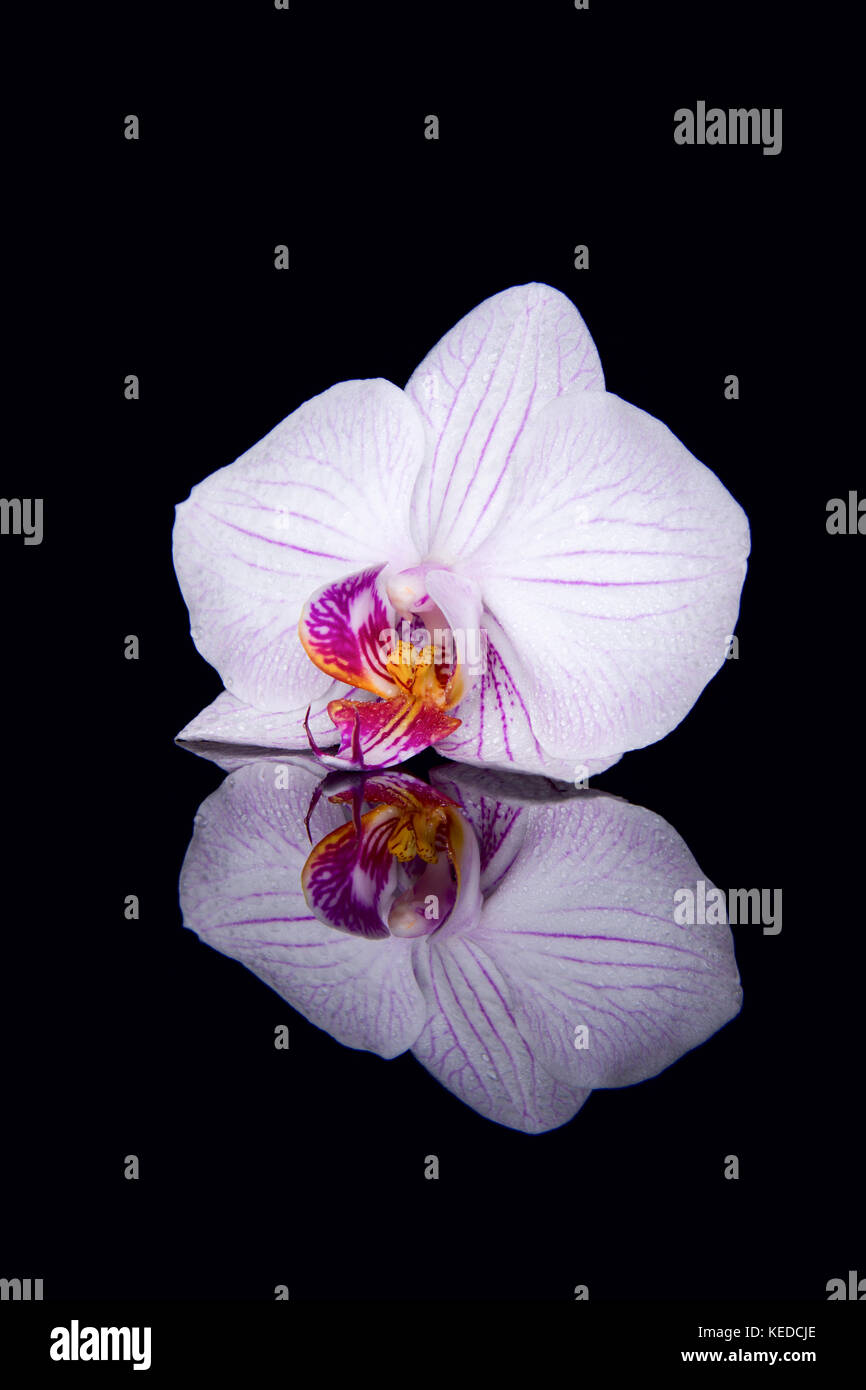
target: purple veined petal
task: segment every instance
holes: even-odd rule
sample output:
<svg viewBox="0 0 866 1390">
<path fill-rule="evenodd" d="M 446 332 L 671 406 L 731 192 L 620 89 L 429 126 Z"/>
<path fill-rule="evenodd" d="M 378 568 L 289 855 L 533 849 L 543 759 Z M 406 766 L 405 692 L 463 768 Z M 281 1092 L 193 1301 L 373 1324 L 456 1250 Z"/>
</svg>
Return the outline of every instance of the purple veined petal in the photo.
<svg viewBox="0 0 866 1390">
<path fill-rule="evenodd" d="M 604 757 L 591 757 L 581 746 L 565 756 L 552 755 L 542 744 L 533 727 L 531 692 L 536 689 L 537 674 L 519 657 L 497 621 L 489 612 L 483 612 L 481 620 L 485 628 L 483 671 L 457 709 L 461 722 L 460 728 L 440 743 L 439 750 L 443 756 L 460 762 L 507 771 L 539 774 L 569 782 L 597 775 L 619 761 L 619 751 Z"/>
<path fill-rule="evenodd" d="M 390 561 L 406 569 L 420 560 L 410 534 L 410 501 L 425 449 L 424 425 L 409 398 L 389 381 L 343 382 L 304 404 L 238 460 L 205 479 L 177 509 L 173 542 L 176 573 L 190 613 L 192 636 L 201 654 L 218 670 L 227 689 L 240 700 L 263 710 L 282 711 L 304 706 L 324 694 L 330 680 L 311 663 L 298 640 L 297 625 L 306 600 L 321 587 L 366 568 Z"/>
<path fill-rule="evenodd" d="M 294 760 L 284 766 L 253 761 L 229 776 L 201 807 L 181 874 L 180 891 L 184 922 L 202 941 L 245 965 L 307 1019 L 348 1046 L 393 1058 L 409 1048 L 424 1024 L 425 1005 L 411 968 L 411 941 L 362 939 L 337 931 L 314 918 L 301 889 L 301 871 L 310 851 L 304 818 L 323 771 L 311 760 L 300 767 Z M 342 824 L 348 811 L 321 798 L 316 810 L 316 830 L 320 835 Z"/>
<path fill-rule="evenodd" d="M 654 1075 L 715 1033 L 740 1010 L 741 994 L 730 929 L 726 924 L 682 926 L 675 921 L 676 893 L 704 877 L 680 836 L 655 813 L 601 793 L 575 792 L 570 800 L 522 808 L 523 839 L 514 861 L 484 908 L 481 925 L 471 938 L 492 957 L 509 983 L 515 1022 L 540 1065 L 566 1085 L 596 1087 L 627 1086 Z"/>
<path fill-rule="evenodd" d="M 306 705 L 291 711 L 263 711 L 250 706 L 224 691 L 181 730 L 175 740 L 190 746 L 192 752 L 204 751 L 196 745 L 230 745 L 247 750 L 247 762 L 251 750 L 296 751 L 308 752 L 310 746 L 305 727 Z M 327 706 L 333 700 L 351 696 L 360 700 L 377 698 L 372 695 L 355 689 L 340 682 L 332 681 L 325 694 L 313 703 L 309 721 L 311 731 L 316 738 L 334 734 L 333 722 L 327 712 Z"/>
<path fill-rule="evenodd" d="M 604 390 L 603 376 L 596 348 L 576 308 L 564 295 L 546 285 L 530 284 L 511 288 L 484 301 L 452 328 L 413 373 L 406 389 L 424 419 L 428 436 L 428 454 L 414 494 L 415 528 L 420 550 L 448 565 L 471 555 L 494 529 L 505 508 L 509 471 L 515 448 L 527 426 L 545 404 L 561 395 Z"/>
<path fill-rule="evenodd" d="M 515 683 L 533 734 L 550 758 L 591 762 L 657 741 L 678 724 L 723 662 L 736 621 L 749 546 L 748 522 L 742 510 L 713 473 L 698 461 L 664 425 L 632 405 L 605 393 L 589 392 L 549 405 L 520 444 L 510 511 L 475 562 L 486 608 L 493 612 L 522 677 Z M 464 715 L 464 739 L 472 732 L 472 721 Z"/>
<path fill-rule="evenodd" d="M 389 673 L 387 664 L 395 639 L 390 639 L 389 634 L 395 632 L 395 614 L 388 597 L 383 573 L 387 567 L 380 565 L 342 578 L 324 587 L 307 599 L 299 623 L 299 637 L 310 660 L 327 675 L 354 688 L 363 689 L 384 697 L 393 696 L 399 688 Z"/>
<path fill-rule="evenodd" d="M 452 937 L 441 944 L 435 935 L 415 943 L 414 968 L 427 1004 L 428 1019 L 412 1048 L 414 1055 L 444 1086 L 479 1113 L 500 1124 L 527 1133 L 541 1133 L 563 1125 L 577 1113 L 590 1091 L 565 1084 L 539 1065 L 517 1026 L 508 981 L 476 937 Z"/>
</svg>

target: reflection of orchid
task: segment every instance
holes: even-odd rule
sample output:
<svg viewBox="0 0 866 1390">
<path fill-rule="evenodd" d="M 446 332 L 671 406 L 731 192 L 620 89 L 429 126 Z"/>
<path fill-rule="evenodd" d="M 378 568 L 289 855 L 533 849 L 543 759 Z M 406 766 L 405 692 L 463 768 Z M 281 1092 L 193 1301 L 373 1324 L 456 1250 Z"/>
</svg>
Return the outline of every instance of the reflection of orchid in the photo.
<svg viewBox="0 0 866 1390">
<path fill-rule="evenodd" d="M 651 1077 L 709 1037 L 739 1010 L 740 992 L 730 930 L 724 925 L 681 927 L 674 922 L 674 892 L 704 877 L 680 837 L 657 815 L 609 796 L 570 790 L 554 783 L 457 767 L 434 768 L 432 789 L 397 772 L 330 789 L 307 757 L 285 763 L 251 762 L 239 767 L 202 806 L 180 879 L 184 920 L 204 941 L 247 965 L 305 1017 L 347 1045 L 393 1058 L 408 1049 L 448 1088 L 484 1116 L 527 1133 L 549 1130 L 572 1118 L 594 1087 L 618 1087 Z M 438 917 L 426 918 L 421 903 L 431 897 L 441 906 Z M 304 823 L 312 799 L 311 829 L 319 842 L 311 852 Z"/>
<path fill-rule="evenodd" d="M 571 777 L 579 763 L 586 774 L 607 767 L 625 751 L 660 739 L 682 719 L 723 660 L 736 619 L 748 548 L 747 519 L 719 481 L 661 423 L 606 391 L 596 350 L 575 308 L 554 289 L 532 284 L 495 295 L 463 318 L 416 370 L 404 392 L 384 380 L 342 382 L 299 408 L 242 457 L 205 480 L 177 510 L 174 559 L 198 648 L 222 675 L 227 690 L 181 734 L 182 738 L 306 749 L 305 712 L 311 706 L 310 737 L 339 747 L 329 760 L 334 766 L 382 767 L 432 744 L 456 760 Z"/>
</svg>

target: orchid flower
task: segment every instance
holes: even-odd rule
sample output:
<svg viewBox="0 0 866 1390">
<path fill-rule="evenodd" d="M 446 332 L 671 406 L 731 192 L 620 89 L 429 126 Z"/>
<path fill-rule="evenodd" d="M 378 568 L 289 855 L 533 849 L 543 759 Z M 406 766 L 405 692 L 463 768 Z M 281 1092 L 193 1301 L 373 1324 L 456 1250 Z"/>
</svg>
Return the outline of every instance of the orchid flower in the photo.
<svg viewBox="0 0 866 1390">
<path fill-rule="evenodd" d="M 605 390 L 598 353 L 578 312 L 562 294 L 542 284 L 511 288 L 483 302 L 451 330 L 415 371 L 404 391 L 384 380 L 343 381 L 301 406 L 238 460 L 206 478 L 176 510 L 174 561 L 198 650 L 221 674 L 226 691 L 177 736 L 181 739 L 299 749 L 311 742 L 330 767 L 373 768 L 395 765 L 429 745 L 456 761 L 565 777 L 602 771 L 629 750 L 660 739 L 680 722 L 724 660 L 737 617 L 749 546 L 748 520 L 722 484 L 661 422 Z"/>
<path fill-rule="evenodd" d="M 626 1086 L 655 1075 L 718 1030 L 737 1013 L 742 998 L 728 925 L 681 926 L 675 920 L 675 892 L 705 878 L 680 837 L 657 814 L 601 793 L 453 764 L 433 768 L 431 787 L 401 772 L 342 776 L 334 786 L 309 755 L 246 762 L 234 751 L 229 762 L 235 769 L 202 805 L 181 874 L 180 893 L 185 925 L 215 949 L 242 962 L 303 1016 L 347 1046 L 391 1058 L 410 1050 L 430 1073 L 474 1110 L 505 1126 L 535 1134 L 561 1125 L 576 1115 L 592 1089 Z"/>
</svg>

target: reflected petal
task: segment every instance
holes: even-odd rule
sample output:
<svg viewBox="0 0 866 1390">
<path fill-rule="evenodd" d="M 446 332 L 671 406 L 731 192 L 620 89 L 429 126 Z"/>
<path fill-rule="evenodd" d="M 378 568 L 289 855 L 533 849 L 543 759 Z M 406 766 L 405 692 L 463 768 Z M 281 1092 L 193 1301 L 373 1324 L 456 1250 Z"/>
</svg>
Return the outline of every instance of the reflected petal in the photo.
<svg viewBox="0 0 866 1390">
<path fill-rule="evenodd" d="M 566 1085 L 597 1087 L 624 1086 L 653 1076 L 717 1031 L 739 1011 L 742 997 L 730 929 L 726 924 L 681 926 L 674 921 L 674 893 L 703 881 L 711 888 L 682 839 L 660 816 L 616 798 L 595 792 L 562 793 L 551 803 L 527 803 L 519 795 L 503 796 L 504 777 L 485 795 L 486 774 L 455 770 L 437 784 L 456 799 L 481 839 L 487 897 L 482 921 L 472 939 L 494 959 L 511 986 L 514 1016 L 539 1062 Z M 577 1049 L 575 1030 L 582 1025 L 589 1029 L 588 1047 Z"/>
<path fill-rule="evenodd" d="M 394 1058 L 411 1046 L 425 1022 L 426 1009 L 411 966 L 412 943 L 390 938 L 382 943 L 342 934 L 316 920 L 304 900 L 300 874 L 310 849 L 304 823 L 311 797 L 323 774 L 312 758 L 305 763 L 250 763 L 230 775 L 202 805 L 181 874 L 180 895 L 184 921 L 207 944 L 247 966 L 303 1016 L 347 1046 Z M 336 828 L 347 812 L 322 798 L 316 812 L 318 829 Z"/>
<path fill-rule="evenodd" d="M 511 987 L 494 960 L 475 938 L 452 938 L 442 947 L 435 937 L 418 944 L 414 965 L 428 1008 L 427 1022 L 411 1051 L 440 1082 L 479 1113 L 496 1122 L 531 1134 L 561 1126 L 575 1115 L 589 1095 L 589 1089 L 575 1089 L 563 1084 L 539 1064 L 521 1032 L 511 1004 Z"/>
<path fill-rule="evenodd" d="M 433 769 L 434 787 L 397 772 L 323 783 L 319 766 L 298 757 L 283 763 L 251 763 L 232 774 L 203 806 L 181 876 L 184 922 L 216 948 L 241 960 L 309 1019 L 351 1046 L 393 1056 L 410 1047 L 427 1069 L 475 1110 L 505 1125 L 535 1134 L 563 1123 L 578 1111 L 591 1088 L 625 1086 L 655 1074 L 706 1039 L 737 1013 L 742 998 L 728 925 L 679 926 L 674 917 L 676 894 L 704 877 L 682 840 L 661 817 L 619 799 L 539 778 L 515 777 L 452 764 Z M 305 903 L 300 880 L 309 849 L 304 826 L 311 806 L 318 845 L 306 880 L 321 921 Z M 439 918 L 422 916 L 421 903 L 445 888 L 446 909 Z M 450 877 L 446 877 L 443 850 L 446 823 Z M 461 889 L 453 901 L 446 893 L 451 878 Z M 325 864 L 329 873 L 316 885 L 316 868 Z M 364 800 L 375 809 L 360 816 Z M 368 853 L 377 835 L 379 854 Z"/>
</svg>

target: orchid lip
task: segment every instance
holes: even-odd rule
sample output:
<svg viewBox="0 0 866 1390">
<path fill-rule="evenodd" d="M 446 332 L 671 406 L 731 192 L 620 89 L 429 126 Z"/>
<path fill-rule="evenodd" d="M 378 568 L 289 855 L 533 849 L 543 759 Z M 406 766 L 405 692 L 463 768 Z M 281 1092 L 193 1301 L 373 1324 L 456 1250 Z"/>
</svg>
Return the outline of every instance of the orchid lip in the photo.
<svg viewBox="0 0 866 1390">
<path fill-rule="evenodd" d="M 364 769 L 391 766 L 455 734 L 462 720 L 450 713 L 465 696 L 477 671 L 471 664 L 476 635 L 481 650 L 480 605 L 478 588 L 465 578 L 425 566 L 394 572 L 384 564 L 344 577 L 309 597 L 299 623 L 299 637 L 308 656 L 325 673 L 379 699 L 371 700 L 338 699 L 328 703 L 328 713 L 341 736 L 337 750 L 326 751 L 313 741 L 308 717 L 303 724 L 312 749 L 328 766 Z"/>
<path fill-rule="evenodd" d="M 412 938 L 436 933 L 450 920 L 463 890 L 474 894 L 477 886 L 472 871 L 474 838 L 451 799 L 415 778 L 400 774 L 362 778 L 327 797 L 333 804 L 351 804 L 351 820 L 325 836 L 311 850 L 300 877 L 307 904 L 318 919 L 337 930 L 372 940 L 388 936 Z M 322 791 L 317 788 L 306 817 L 307 824 Z M 361 812 L 363 803 L 371 809 Z"/>
</svg>

